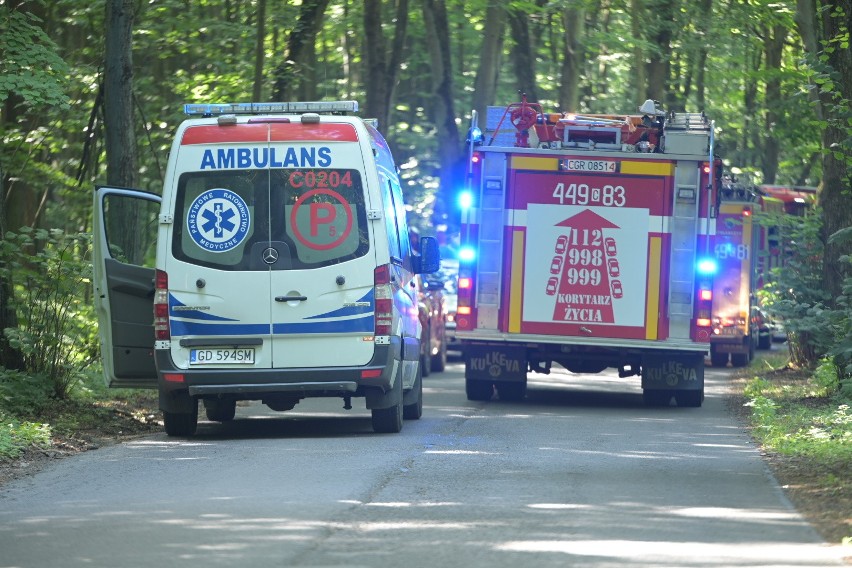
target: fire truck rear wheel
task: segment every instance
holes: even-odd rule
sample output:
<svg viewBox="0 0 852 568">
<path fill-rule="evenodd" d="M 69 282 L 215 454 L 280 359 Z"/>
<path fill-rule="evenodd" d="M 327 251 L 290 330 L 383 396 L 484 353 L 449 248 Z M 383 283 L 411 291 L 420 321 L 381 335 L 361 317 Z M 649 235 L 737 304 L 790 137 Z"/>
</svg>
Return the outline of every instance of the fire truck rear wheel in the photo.
<svg viewBox="0 0 852 568">
<path fill-rule="evenodd" d="M 466 392 L 468 400 L 475 401 L 486 401 L 491 399 L 493 394 L 493 386 L 491 382 L 487 381 L 472 379 L 466 379 Z"/>
<path fill-rule="evenodd" d="M 713 367 L 723 368 L 727 366 L 729 355 L 728 353 L 720 353 L 712 350 L 711 355 L 711 363 Z"/>
<path fill-rule="evenodd" d="M 497 391 L 500 399 L 504 401 L 519 401 L 524 399 L 526 392 L 526 382 L 512 382 L 508 383 L 501 383 L 496 386 Z"/>
<path fill-rule="evenodd" d="M 703 390 L 684 390 L 682 391 L 678 391 L 674 394 L 676 403 L 680 407 L 700 407 L 702 404 L 704 396 Z"/>
<path fill-rule="evenodd" d="M 659 389 L 643 389 L 643 401 L 646 406 L 654 407 L 669 406 L 672 396 L 672 391 Z"/>
<path fill-rule="evenodd" d="M 746 354 L 731 354 L 731 362 L 733 367 L 744 367 L 748 365 L 750 361 L 749 354 L 745 353 Z"/>
</svg>

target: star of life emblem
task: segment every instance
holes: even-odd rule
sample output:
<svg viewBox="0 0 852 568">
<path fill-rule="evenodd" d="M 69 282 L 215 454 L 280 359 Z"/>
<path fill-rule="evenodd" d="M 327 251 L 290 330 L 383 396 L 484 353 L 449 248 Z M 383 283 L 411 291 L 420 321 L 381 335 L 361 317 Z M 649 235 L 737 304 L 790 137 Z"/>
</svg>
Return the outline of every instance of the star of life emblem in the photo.
<svg viewBox="0 0 852 568">
<path fill-rule="evenodd" d="M 200 247 L 208 251 L 216 253 L 229 251 L 240 245 L 249 234 L 250 222 L 249 210 L 245 201 L 237 194 L 225 189 L 218 188 L 205 191 L 192 202 L 189 208 L 187 218 L 187 228 L 192 239 Z"/>
</svg>

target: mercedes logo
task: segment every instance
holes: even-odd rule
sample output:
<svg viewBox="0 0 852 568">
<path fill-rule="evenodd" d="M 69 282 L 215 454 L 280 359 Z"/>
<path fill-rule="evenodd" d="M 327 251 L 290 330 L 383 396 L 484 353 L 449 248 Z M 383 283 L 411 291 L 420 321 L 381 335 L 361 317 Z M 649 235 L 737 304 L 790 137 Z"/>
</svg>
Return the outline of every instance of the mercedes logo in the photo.
<svg viewBox="0 0 852 568">
<path fill-rule="evenodd" d="M 262 256 L 263 261 L 268 264 L 273 264 L 277 261 L 279 257 L 279 253 L 276 249 L 272 247 L 268 247 L 263 251 Z"/>
</svg>

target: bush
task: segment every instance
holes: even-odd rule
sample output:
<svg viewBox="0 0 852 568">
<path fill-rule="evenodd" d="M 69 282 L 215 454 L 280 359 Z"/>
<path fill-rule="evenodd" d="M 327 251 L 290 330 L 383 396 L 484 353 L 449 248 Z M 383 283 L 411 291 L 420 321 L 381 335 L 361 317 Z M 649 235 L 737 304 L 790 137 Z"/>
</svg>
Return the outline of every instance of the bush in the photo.
<svg viewBox="0 0 852 568">
<path fill-rule="evenodd" d="M 97 327 L 94 322 L 93 308 L 89 299 L 91 264 L 88 260 L 91 236 L 84 234 L 67 234 L 59 230 L 30 229 L 24 228 L 18 233 L 7 233 L 0 245 L 0 279 L 12 285 L 10 307 L 17 316 L 17 326 L 2 330 L 8 344 L 22 356 L 23 368 L 12 370 L 0 367 L 0 395 L 10 396 L 10 391 L 38 389 L 30 380 L 46 388 L 53 397 L 66 398 L 98 355 Z M 18 371 L 28 375 L 31 379 L 23 379 Z"/>
<path fill-rule="evenodd" d="M 20 456 L 26 447 L 33 447 L 43 449 L 50 447 L 52 431 L 49 425 L 29 422 L 19 422 L 12 419 L 0 412 L 0 459 L 12 459 Z"/>
</svg>

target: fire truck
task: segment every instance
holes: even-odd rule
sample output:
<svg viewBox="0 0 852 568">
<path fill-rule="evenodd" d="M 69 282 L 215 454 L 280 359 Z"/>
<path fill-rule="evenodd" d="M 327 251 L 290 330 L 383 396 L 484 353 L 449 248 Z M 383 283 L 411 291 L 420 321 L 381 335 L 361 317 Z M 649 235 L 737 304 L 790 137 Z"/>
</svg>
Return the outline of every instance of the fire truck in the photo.
<svg viewBox="0 0 852 568">
<path fill-rule="evenodd" d="M 773 268 L 783 266 L 786 254 L 778 227 L 754 222 L 756 213 L 780 215 L 803 215 L 813 202 L 816 188 L 801 186 L 764 185 L 757 187 L 740 183 L 735 177 L 723 176 L 720 190 L 716 193 L 719 201 L 713 250 L 718 270 L 713 282 L 712 306 L 711 364 L 715 367 L 725 367 L 729 360 L 734 367 L 745 367 L 754 357 L 755 349 L 768 349 L 772 340 L 772 328 L 767 317 L 757 305 L 756 293 L 764 284 L 765 278 Z"/>
<path fill-rule="evenodd" d="M 599 373 L 607 368 L 617 368 L 619 377 L 640 376 L 645 404 L 700 407 L 704 397 L 704 369 L 712 332 L 711 317 L 714 265 L 712 235 L 721 161 L 714 156 L 714 124 L 702 113 L 665 113 L 655 101 L 646 101 L 635 115 L 582 115 L 544 112 L 539 104 L 524 101 L 504 107 L 489 107 L 484 136 L 474 113 L 469 138 L 468 191 L 463 194 L 456 334 L 464 349 L 466 391 L 468 400 L 518 400 L 526 395 L 528 372 L 549 375 L 554 363 L 574 373 Z"/>
<path fill-rule="evenodd" d="M 713 367 L 726 367 L 729 359 L 733 367 L 747 366 L 753 358 L 756 349 L 769 347 L 760 341 L 760 331 L 764 318 L 756 305 L 757 261 L 760 252 L 768 247 L 766 230 L 754 223 L 754 213 L 763 209 L 764 202 L 756 189 L 740 183 L 732 177 L 725 176 L 718 194 L 719 203 L 713 250 L 717 265 L 712 294 L 712 327 L 710 359 Z M 775 205 L 771 199 L 764 204 L 768 207 Z"/>
</svg>

